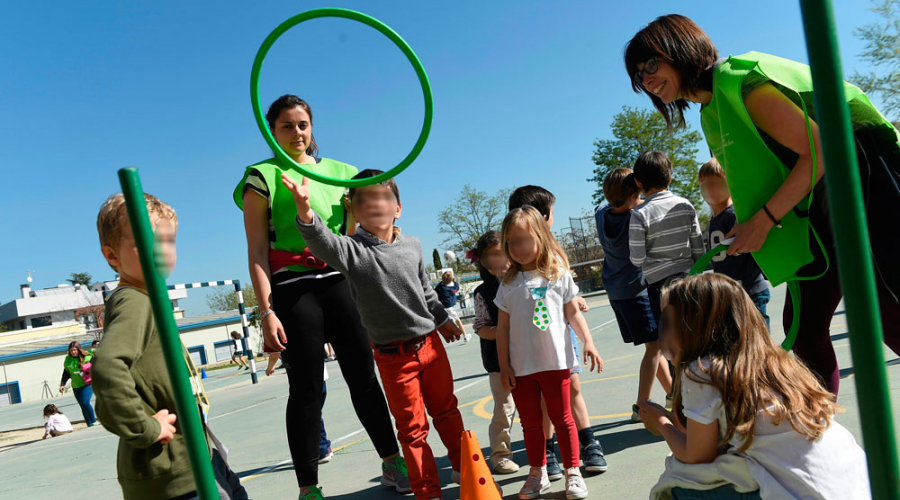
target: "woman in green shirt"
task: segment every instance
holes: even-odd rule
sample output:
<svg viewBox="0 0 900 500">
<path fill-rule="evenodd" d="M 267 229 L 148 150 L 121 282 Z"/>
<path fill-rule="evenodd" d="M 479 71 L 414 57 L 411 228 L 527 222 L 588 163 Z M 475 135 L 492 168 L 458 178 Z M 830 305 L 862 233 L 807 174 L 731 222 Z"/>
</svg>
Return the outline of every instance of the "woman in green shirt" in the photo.
<svg viewBox="0 0 900 500">
<path fill-rule="evenodd" d="M 69 344 L 67 356 L 64 361 L 64 368 L 60 385 L 60 392 L 64 391 L 66 382 L 70 379 L 73 393 L 80 407 L 87 426 L 92 427 L 97 421 L 91 402 L 93 395 L 90 372 L 93 354 L 85 352 L 76 340 Z"/>
<path fill-rule="evenodd" d="M 660 17 L 638 32 L 626 46 L 624 60 L 633 91 L 646 94 L 670 126 L 683 126 L 685 109 L 699 103 L 703 133 L 711 150 L 725 170 L 739 223 L 726 237 L 736 237 L 727 252 L 732 255 L 750 252 L 773 284 L 799 278 L 800 302 L 799 329 L 793 350 L 835 395 L 839 389 L 840 373 L 828 329 L 841 297 L 825 184 L 821 181 L 825 168 L 814 106 L 811 76 L 807 65 L 755 52 L 719 60 L 718 51 L 705 32 L 690 19 L 676 14 Z M 885 342 L 896 354 L 900 352 L 900 262 L 895 257 L 900 249 L 900 232 L 893 230 L 900 208 L 900 149 L 897 130 L 885 119 L 858 88 L 844 84 L 854 130 L 871 242 L 871 254 L 875 265 Z M 784 325 L 790 325 L 794 316 L 790 296 L 784 307 Z M 831 200 L 840 211 L 841 200 Z"/>
<path fill-rule="evenodd" d="M 289 391 L 286 426 L 288 441 L 302 500 L 318 500 L 323 497 L 318 487 L 319 437 L 324 366 L 323 345 L 328 342 L 333 346 L 343 376 L 348 386 L 355 411 L 383 461 L 381 483 L 403 494 L 411 491 L 404 459 L 400 455 L 384 394 L 375 374 L 372 348 L 343 275 L 310 253 L 296 226 L 297 211 L 293 197 L 279 177 L 284 174 L 301 183 L 303 176 L 297 169 L 276 158 L 271 158 L 248 167 L 233 194 L 235 203 L 243 210 L 251 279 L 258 298 L 262 329 L 267 350 L 280 353 L 288 377 Z M 286 95 L 275 100 L 265 117 L 278 145 L 299 164 L 329 177 L 351 179 L 357 172 L 356 168 L 342 162 L 318 157 L 318 147 L 313 136 L 312 111 L 308 104 L 297 96 Z M 343 188 L 309 180 L 312 207 L 334 233 L 344 234 L 355 229 L 355 224 L 346 217 Z"/>
</svg>

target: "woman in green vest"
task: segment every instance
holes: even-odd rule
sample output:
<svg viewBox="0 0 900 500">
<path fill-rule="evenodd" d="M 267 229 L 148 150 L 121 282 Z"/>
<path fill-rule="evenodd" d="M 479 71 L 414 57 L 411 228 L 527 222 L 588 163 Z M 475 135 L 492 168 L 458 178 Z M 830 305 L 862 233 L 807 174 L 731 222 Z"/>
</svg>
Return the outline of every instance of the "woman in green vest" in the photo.
<svg viewBox="0 0 900 500">
<path fill-rule="evenodd" d="M 289 380 L 289 395 L 286 414 L 287 437 L 302 500 L 317 500 L 323 497 L 318 486 L 319 438 L 324 366 L 323 345 L 331 343 L 348 386 L 355 411 L 383 461 L 381 483 L 403 493 L 410 492 L 404 459 L 400 455 L 386 401 L 375 374 L 372 349 L 343 275 L 311 254 L 295 225 L 297 214 L 292 195 L 279 179 L 283 173 L 299 183 L 304 176 L 295 168 L 274 157 L 248 167 L 233 194 L 235 203 L 243 210 L 251 280 L 257 295 L 264 339 L 268 350 L 280 353 Z M 298 163 L 328 177 L 349 179 L 358 172 L 354 166 L 318 156 L 318 148 L 313 133 L 312 110 L 306 102 L 294 95 L 283 95 L 271 105 L 266 115 L 266 120 L 279 146 Z M 344 203 L 344 189 L 310 180 L 309 186 L 313 208 L 331 230 L 339 235 L 355 229 L 355 224 L 348 219 Z"/>
<path fill-rule="evenodd" d="M 756 52 L 720 59 L 717 50 L 705 32 L 685 16 L 669 15 L 660 17 L 638 32 L 626 46 L 624 61 L 634 92 L 646 94 L 671 127 L 684 126 L 684 112 L 692 104 L 699 104 L 702 127 L 708 146 L 725 170 L 739 223 L 727 237 L 736 237 L 727 253 L 734 255 L 751 252 L 773 285 L 799 279 L 800 301 L 799 330 L 792 350 L 813 370 L 831 393 L 838 394 L 840 374 L 828 329 L 841 297 L 828 204 L 841 211 L 841 200 L 828 200 L 822 176 L 825 168 L 813 101 L 812 81 L 807 65 Z M 900 266 L 900 231 L 895 230 L 900 210 L 900 149 L 897 130 L 885 119 L 858 88 L 845 83 L 845 91 L 853 125 L 863 187 L 886 344 L 900 354 Z M 784 308 L 783 325 L 791 325 L 794 307 L 789 296 Z"/>
<path fill-rule="evenodd" d="M 86 425 L 91 428 L 97 421 L 91 402 L 93 395 L 90 372 L 93 357 L 93 353 L 86 353 L 77 341 L 73 341 L 69 345 L 60 384 L 60 392 L 64 391 L 66 383 L 71 379 L 71 385 L 73 393 L 81 409 Z"/>
</svg>

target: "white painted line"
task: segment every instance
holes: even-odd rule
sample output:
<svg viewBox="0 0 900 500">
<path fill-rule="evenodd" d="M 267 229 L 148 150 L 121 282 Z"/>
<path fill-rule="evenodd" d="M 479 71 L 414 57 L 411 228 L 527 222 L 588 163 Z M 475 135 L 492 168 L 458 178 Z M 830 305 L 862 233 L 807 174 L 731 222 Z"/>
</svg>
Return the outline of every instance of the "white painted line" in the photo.
<svg viewBox="0 0 900 500">
<path fill-rule="evenodd" d="M 348 439 L 365 431 L 365 428 L 361 428 L 356 431 L 350 433 L 335 439 L 330 442 L 335 443 Z"/>
<path fill-rule="evenodd" d="M 209 418 L 210 421 L 227 416 L 247 410 L 261 405 L 270 402 L 280 399 L 288 397 L 288 395 L 283 395 L 275 398 L 264 401 L 245 407 L 213 417 Z"/>
<path fill-rule="evenodd" d="M 616 321 L 615 317 L 614 319 L 608 321 L 602 324 L 590 329 L 590 331 L 592 331 L 600 329 Z"/>
<path fill-rule="evenodd" d="M 482 378 L 478 380 L 476 380 L 476 381 L 456 389 L 452 392 L 455 394 L 463 390 L 483 382 L 486 378 Z"/>
</svg>

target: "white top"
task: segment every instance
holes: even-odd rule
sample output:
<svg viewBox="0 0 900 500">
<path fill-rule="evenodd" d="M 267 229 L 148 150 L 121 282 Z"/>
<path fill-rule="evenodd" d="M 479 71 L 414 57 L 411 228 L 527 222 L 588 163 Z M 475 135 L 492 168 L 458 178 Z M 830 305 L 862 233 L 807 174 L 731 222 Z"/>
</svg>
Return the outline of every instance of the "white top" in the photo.
<svg viewBox="0 0 900 500">
<path fill-rule="evenodd" d="M 577 366 L 572 338 L 568 333 L 564 310 L 563 306 L 574 299 L 578 291 L 570 272 L 567 271 L 554 282 L 549 282 L 535 271 L 522 272 L 510 283 L 502 283 L 494 301 L 498 308 L 510 315 L 509 354 L 511 367 L 516 376 L 524 376 L 545 371 L 570 370 Z M 540 321 L 546 321 L 542 316 L 547 313 L 549 322 L 545 331 L 535 325 L 535 311 L 537 302 L 542 295 L 547 311 L 537 311 Z"/>
<path fill-rule="evenodd" d="M 242 350 L 241 340 L 239 339 L 233 339 L 233 343 L 235 351 L 235 353 L 241 353 L 242 355 L 243 348 Z"/>
<path fill-rule="evenodd" d="M 65 415 L 57 413 L 49 416 L 45 427 L 47 434 L 51 431 L 62 432 L 70 432 L 74 430 L 70 422 Z"/>
<path fill-rule="evenodd" d="M 733 447 L 728 453 L 745 457 L 750 475 L 759 486 L 760 496 L 764 499 L 870 499 L 870 493 L 865 454 L 848 430 L 834 421 L 821 437 L 812 442 L 794 430 L 786 420 L 775 426 L 768 415 L 761 411 L 756 418 L 754 440 L 745 452 L 735 452 L 744 442 L 737 432 L 729 443 Z M 681 391 L 685 417 L 703 424 L 719 421 L 720 438 L 725 436 L 726 418 L 721 393 L 712 385 L 695 382 L 685 375 L 682 379 Z M 696 360 L 691 366 L 693 372 L 705 377 Z M 732 478 L 731 482 L 741 484 L 740 480 Z"/>
</svg>

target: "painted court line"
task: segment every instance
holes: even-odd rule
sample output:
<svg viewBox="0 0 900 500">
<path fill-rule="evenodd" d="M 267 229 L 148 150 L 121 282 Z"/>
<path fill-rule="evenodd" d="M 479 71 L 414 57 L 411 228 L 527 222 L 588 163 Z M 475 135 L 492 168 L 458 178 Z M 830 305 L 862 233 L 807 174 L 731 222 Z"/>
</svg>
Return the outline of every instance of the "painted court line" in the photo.
<svg viewBox="0 0 900 500">
<path fill-rule="evenodd" d="M 615 317 L 614 319 L 608 321 L 602 324 L 592 328 L 589 330 L 592 331 L 597 330 L 602 328 L 616 321 Z"/>
</svg>

